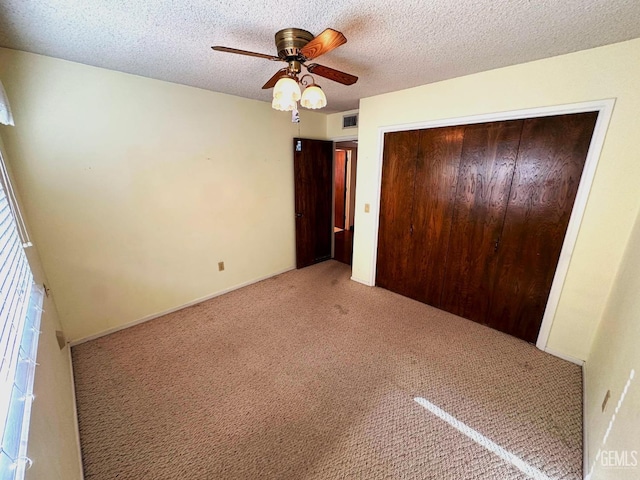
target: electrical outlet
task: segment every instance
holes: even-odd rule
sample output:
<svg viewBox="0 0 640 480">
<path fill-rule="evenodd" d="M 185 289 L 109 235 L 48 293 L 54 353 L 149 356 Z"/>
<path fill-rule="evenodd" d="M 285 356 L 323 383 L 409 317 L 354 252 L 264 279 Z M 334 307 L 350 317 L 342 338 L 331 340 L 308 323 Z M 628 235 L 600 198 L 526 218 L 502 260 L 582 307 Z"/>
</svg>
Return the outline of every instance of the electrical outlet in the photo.
<svg viewBox="0 0 640 480">
<path fill-rule="evenodd" d="M 224 263 L 225 262 L 218 262 L 218 270 L 220 271 L 224 271 L 225 268 Z"/>
<path fill-rule="evenodd" d="M 611 393 L 610 390 L 608 390 L 605 395 L 602 405 L 602 412 L 604 412 L 608 401 L 610 397 Z"/>
<path fill-rule="evenodd" d="M 369 213 L 370 211 L 370 204 L 366 203 L 365 203 L 364 207 L 364 211 L 365 213 Z"/>
</svg>

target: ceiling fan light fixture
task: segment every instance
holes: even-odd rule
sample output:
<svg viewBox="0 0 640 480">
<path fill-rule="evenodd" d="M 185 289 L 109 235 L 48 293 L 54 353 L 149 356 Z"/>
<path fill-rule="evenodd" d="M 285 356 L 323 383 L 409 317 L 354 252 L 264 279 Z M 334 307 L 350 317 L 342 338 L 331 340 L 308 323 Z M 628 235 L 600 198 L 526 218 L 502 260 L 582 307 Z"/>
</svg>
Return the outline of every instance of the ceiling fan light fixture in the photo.
<svg viewBox="0 0 640 480">
<path fill-rule="evenodd" d="M 279 70 L 263 85 L 262 89 L 274 88 L 273 94 L 272 107 L 278 110 L 288 111 L 297 110 L 297 102 L 300 101 L 302 107 L 313 109 L 318 109 L 327 106 L 326 96 L 320 87 L 316 85 L 311 75 L 303 75 L 301 79 L 297 78 L 304 66 L 308 72 L 344 85 L 352 85 L 357 82 L 358 77 L 335 69 L 314 63 L 306 63 L 339 47 L 347 42 L 346 37 L 340 32 L 331 28 L 326 29 L 315 37 L 310 32 L 297 28 L 287 28 L 279 31 L 275 34 L 275 39 L 278 56 L 271 55 L 221 46 L 213 46 L 212 50 L 255 57 L 276 61 L 286 62 L 288 66 Z M 302 96 L 301 85 L 307 88 Z"/>
<path fill-rule="evenodd" d="M 296 79 L 286 76 L 278 80 L 274 87 L 273 96 L 274 99 L 278 99 L 282 98 L 287 99 L 291 99 L 294 103 L 301 99 L 301 91 L 300 87 Z"/>
<path fill-rule="evenodd" d="M 283 111 L 292 111 L 296 109 L 297 102 L 289 98 L 279 97 L 281 98 L 274 98 L 272 102 L 272 108 L 276 110 Z"/>
<path fill-rule="evenodd" d="M 313 84 L 305 88 L 301 98 L 301 106 L 308 109 L 318 109 L 323 108 L 327 105 L 327 101 L 326 96 L 320 87 L 315 84 Z"/>
</svg>

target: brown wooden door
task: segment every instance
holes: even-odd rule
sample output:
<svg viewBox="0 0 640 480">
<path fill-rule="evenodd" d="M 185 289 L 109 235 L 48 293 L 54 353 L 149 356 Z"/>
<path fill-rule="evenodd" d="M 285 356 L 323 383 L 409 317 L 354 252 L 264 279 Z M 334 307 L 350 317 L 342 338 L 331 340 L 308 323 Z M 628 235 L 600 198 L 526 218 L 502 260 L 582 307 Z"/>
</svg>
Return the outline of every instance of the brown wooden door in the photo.
<svg viewBox="0 0 640 480">
<path fill-rule="evenodd" d="M 334 182 L 334 225 L 339 228 L 344 229 L 345 225 L 346 175 L 347 162 L 346 159 L 346 151 L 342 150 L 336 150 L 334 158 L 335 163 Z"/>
<path fill-rule="evenodd" d="M 409 296 L 439 308 L 445 270 L 445 261 L 450 238 L 451 222 L 456 194 L 456 183 L 464 135 L 464 127 L 447 127 L 420 131 L 420 140 L 416 162 L 416 172 L 412 215 L 410 259 L 405 270 L 405 280 L 409 283 L 405 289 L 409 291 Z"/>
<path fill-rule="evenodd" d="M 381 200 L 379 219 L 378 255 L 376 275 L 376 285 L 407 296 L 412 296 L 412 283 L 407 276 L 407 270 L 412 260 L 410 256 L 412 241 L 411 233 L 413 201 L 416 171 L 417 146 L 420 138 L 420 131 L 389 132 L 384 135 L 384 143 Z"/>
<path fill-rule="evenodd" d="M 496 275 L 497 248 L 502 230 L 523 124 L 522 120 L 505 122 L 499 122 L 466 126 L 457 181 L 455 205 L 453 213 L 450 239 L 448 247 L 440 308 L 466 318 L 486 324 L 490 300 Z"/>
<path fill-rule="evenodd" d="M 444 270 L 444 261 L 449 238 L 450 222 L 455 196 L 455 187 L 464 131 L 464 127 L 448 127 L 444 128 L 390 133 L 385 134 L 380 221 L 379 234 L 376 280 L 377 285 L 435 306 L 439 306 Z"/>
<path fill-rule="evenodd" d="M 531 342 L 537 338 L 597 116 L 595 112 L 580 114 L 385 134 L 377 272 L 376 284 L 380 286 L 487 325 Z"/>
<path fill-rule="evenodd" d="M 547 117 L 525 120 L 502 235 L 500 240 L 497 278 L 491 297 L 491 309 L 487 324 L 492 327 L 531 342 L 536 342 L 554 276 L 597 117 L 597 111 L 588 113 Z"/>
<path fill-rule="evenodd" d="M 296 234 L 296 268 L 302 268 L 331 258 L 331 241 L 333 233 L 332 222 L 332 174 L 333 142 L 327 141 L 294 138 L 294 178 L 295 200 Z"/>
</svg>

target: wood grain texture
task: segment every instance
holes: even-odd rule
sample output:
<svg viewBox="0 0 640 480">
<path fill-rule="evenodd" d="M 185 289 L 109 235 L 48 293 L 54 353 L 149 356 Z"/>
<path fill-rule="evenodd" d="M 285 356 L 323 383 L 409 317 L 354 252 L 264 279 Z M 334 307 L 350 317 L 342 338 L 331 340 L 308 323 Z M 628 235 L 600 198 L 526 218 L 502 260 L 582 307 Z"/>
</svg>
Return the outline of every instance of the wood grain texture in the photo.
<svg viewBox="0 0 640 480">
<path fill-rule="evenodd" d="M 457 179 L 464 135 L 464 127 L 446 127 L 441 128 L 421 130 L 416 166 L 415 190 L 412 219 L 412 241 L 409 255 L 411 259 L 408 263 L 406 271 L 407 290 L 410 297 L 440 308 L 441 296 L 445 270 L 445 260 L 448 250 L 451 222 L 456 194 Z"/>
<path fill-rule="evenodd" d="M 308 60 L 318 57 L 342 45 L 347 42 L 346 37 L 340 32 L 330 28 L 328 28 L 314 38 L 301 48 L 300 53 Z"/>
<path fill-rule="evenodd" d="M 353 230 L 341 230 L 343 231 L 336 232 L 334 236 L 334 259 L 340 262 L 351 265 L 352 264 L 353 246 Z"/>
<path fill-rule="evenodd" d="M 358 77 L 335 69 L 321 65 L 317 64 L 306 65 L 307 70 L 311 73 L 315 74 L 339 83 L 346 85 L 351 85 L 357 83 Z"/>
<path fill-rule="evenodd" d="M 595 125 L 597 112 L 578 114 L 386 134 L 385 138 L 378 260 L 377 285 L 532 342 L 536 341 Z"/>
<path fill-rule="evenodd" d="M 301 268 L 331 258 L 331 242 L 333 234 L 332 219 L 332 172 L 333 142 L 328 141 L 294 138 L 293 146 L 294 154 L 294 176 L 296 231 L 296 267 Z M 301 150 L 297 151 L 297 141 L 301 141 Z"/>
<path fill-rule="evenodd" d="M 348 167 L 351 172 L 349 179 L 349 188 L 347 193 L 348 197 L 349 208 L 347 222 L 347 229 L 354 229 L 355 215 L 355 200 L 357 177 L 357 171 L 358 151 L 357 144 L 350 146 L 350 158 Z"/>
<path fill-rule="evenodd" d="M 457 181 L 456 196 L 444 277 L 440 308 L 480 323 L 486 323 L 491 292 L 496 278 L 496 247 L 501 233 L 512 181 L 523 121 L 516 121 L 488 123 L 466 126 L 460 165 Z"/>
<path fill-rule="evenodd" d="M 336 150 L 334 157 L 335 166 L 334 171 L 334 226 L 343 229 L 345 228 L 346 175 L 346 169 L 347 165 L 346 158 L 346 151 L 342 150 Z"/>
<path fill-rule="evenodd" d="M 597 116 L 596 111 L 582 114 L 566 115 L 525 120 L 500 246 L 498 265 L 499 275 L 492 292 L 489 325 L 530 342 L 535 342 L 538 334 L 586 158 Z"/>
<path fill-rule="evenodd" d="M 416 171 L 417 146 L 419 143 L 420 131 L 410 131 L 385 133 L 384 140 L 383 163 L 379 228 L 376 280 L 376 285 L 393 291 L 409 297 L 411 292 L 408 288 L 407 268 L 410 263 L 412 210 Z"/>
</svg>

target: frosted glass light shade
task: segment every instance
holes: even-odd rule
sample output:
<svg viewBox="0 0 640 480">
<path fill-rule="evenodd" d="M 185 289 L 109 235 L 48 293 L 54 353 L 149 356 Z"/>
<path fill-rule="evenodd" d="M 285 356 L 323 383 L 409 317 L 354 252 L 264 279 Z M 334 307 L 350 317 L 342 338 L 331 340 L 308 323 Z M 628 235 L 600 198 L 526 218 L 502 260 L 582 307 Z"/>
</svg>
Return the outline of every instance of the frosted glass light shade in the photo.
<svg viewBox="0 0 640 480">
<path fill-rule="evenodd" d="M 281 98 L 290 99 L 296 103 L 301 97 L 301 92 L 300 87 L 297 81 L 290 77 L 284 77 L 279 79 L 274 87 L 273 98 L 277 99 Z"/>
<path fill-rule="evenodd" d="M 293 111 L 296 107 L 296 101 L 289 98 L 279 97 L 281 98 L 274 98 L 272 102 L 272 108 L 281 111 Z"/>
<path fill-rule="evenodd" d="M 326 97 L 324 93 L 320 87 L 316 85 L 312 85 L 307 87 L 304 91 L 302 95 L 301 102 L 301 106 L 310 109 L 319 109 L 324 107 L 327 105 L 327 101 Z"/>
</svg>

